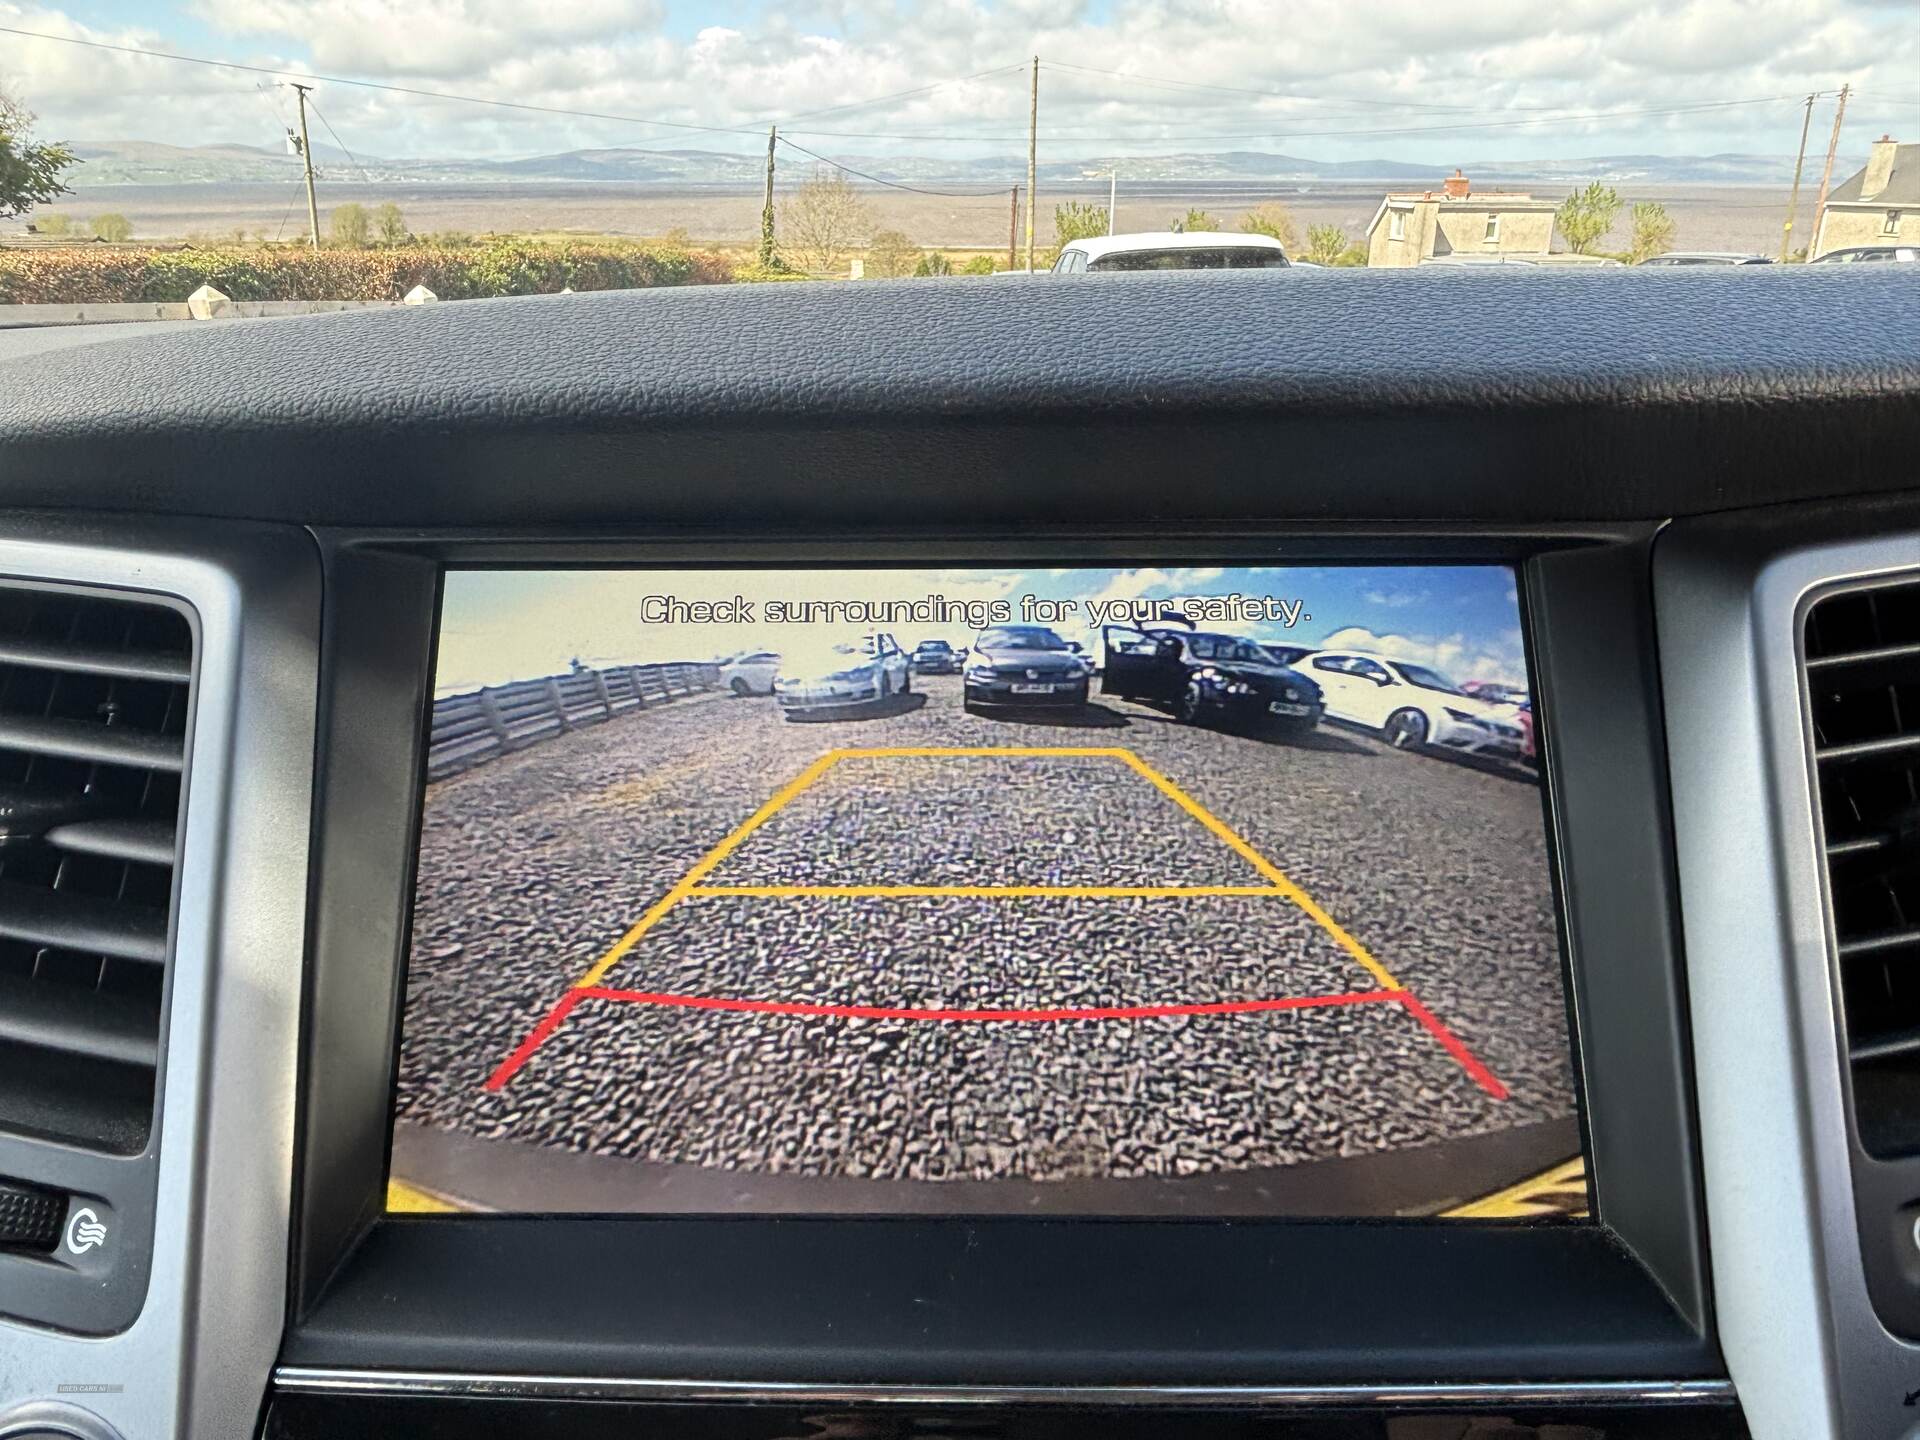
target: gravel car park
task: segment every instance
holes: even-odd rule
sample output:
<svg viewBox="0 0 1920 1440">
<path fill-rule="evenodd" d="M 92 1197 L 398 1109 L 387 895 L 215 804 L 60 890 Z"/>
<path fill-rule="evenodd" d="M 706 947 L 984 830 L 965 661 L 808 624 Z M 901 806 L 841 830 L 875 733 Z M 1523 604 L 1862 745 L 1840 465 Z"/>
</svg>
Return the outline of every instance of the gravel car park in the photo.
<svg viewBox="0 0 1920 1440">
<path fill-rule="evenodd" d="M 1154 1187 L 1192 1187 L 1216 1208 L 1339 1214 L 1348 1167 L 1365 1164 L 1413 1214 L 1456 1203 L 1459 1172 L 1428 1163 L 1451 1147 L 1495 1147 L 1516 1180 L 1577 1150 L 1560 973 L 1538 787 L 1497 773 L 1418 763 L 1365 736 L 1317 732 L 1287 744 L 1179 725 L 1145 705 L 1098 700 L 1072 725 L 969 715 L 956 678 L 927 677 L 894 708 L 771 728 L 757 708 L 698 698 L 555 739 L 428 789 L 400 1078 L 395 1173 L 464 1203 L 486 1205 L 526 1183 L 533 1156 L 573 1157 L 543 1182 L 549 1209 L 672 1208 L 706 1185 L 771 1208 L 859 1208 L 886 1186 L 888 1205 L 1124 1209 Z"/>
</svg>

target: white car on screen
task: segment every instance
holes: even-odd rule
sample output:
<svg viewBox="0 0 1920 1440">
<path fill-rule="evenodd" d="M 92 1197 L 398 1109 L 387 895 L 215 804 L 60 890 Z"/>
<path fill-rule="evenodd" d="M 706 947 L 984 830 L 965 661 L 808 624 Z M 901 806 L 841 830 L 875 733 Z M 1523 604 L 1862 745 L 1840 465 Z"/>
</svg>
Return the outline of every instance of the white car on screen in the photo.
<svg viewBox="0 0 1920 1440">
<path fill-rule="evenodd" d="M 1326 716 L 1373 729 L 1395 748 L 1443 750 L 1518 760 L 1523 752 L 1524 732 L 1515 707 L 1478 698 L 1460 689 L 1452 680 L 1433 668 L 1368 652 L 1347 650 L 1319 650 L 1294 663 L 1322 688 Z"/>
<path fill-rule="evenodd" d="M 790 647 L 781 658 L 772 688 L 784 714 L 789 719 L 811 712 L 834 711 L 886 702 L 896 696 L 910 693 L 912 679 L 909 655 L 890 633 L 873 632 L 852 639 L 824 640 L 809 646 Z"/>
<path fill-rule="evenodd" d="M 738 655 L 720 665 L 719 675 L 721 686 L 739 697 L 773 694 L 782 656 L 775 652 L 755 651 Z"/>
</svg>

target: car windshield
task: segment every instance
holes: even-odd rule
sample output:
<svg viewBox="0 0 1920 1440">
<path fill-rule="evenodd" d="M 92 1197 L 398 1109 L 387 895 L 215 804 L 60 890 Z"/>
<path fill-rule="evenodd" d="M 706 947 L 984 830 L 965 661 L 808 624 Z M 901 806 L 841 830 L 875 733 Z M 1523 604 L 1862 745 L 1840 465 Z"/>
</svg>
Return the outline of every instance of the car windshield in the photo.
<svg viewBox="0 0 1920 1440">
<path fill-rule="evenodd" d="M 1122 1 L 1046 6 L 918 0 L 788 7 L 723 0 L 645 0 L 572 8 L 428 2 L 416 8 L 327 0 L 310 6 L 214 0 L 11 6 L 0 76 L 0 322 L 50 324 L 256 316 L 321 310 L 606 290 L 888 281 L 939 286 L 1074 286 L 1115 272 L 1275 270 L 1274 284 L 1313 284 L 1316 269 L 1408 269 L 1451 284 L 1459 267 L 1496 267 L 1520 286 L 1543 268 L 1650 266 L 1647 283 L 1676 283 L 1671 271 L 1724 268 L 1724 257 L 1881 266 L 1915 259 L 1920 235 L 1920 134 L 1907 77 L 1920 53 L 1912 8 L 1879 0 L 1829 0 L 1794 45 L 1708 1 L 1584 11 L 1576 25 L 1550 4 L 1482 11 L 1476 24 L 1442 24 L 1414 8 L 1332 7 L 1294 16 L 1268 7 Z M 724 305 L 702 309 L 703 325 L 733 324 Z M 56 307 L 7 322 L 8 306 Z M 791 307 L 800 324 L 838 311 Z M 1470 346 L 1503 343 L 1468 324 Z M 1075 357 L 1044 357 L 1064 379 Z"/>
<path fill-rule="evenodd" d="M 1285 255 L 1276 250 L 1232 247 L 1212 248 L 1177 248 L 1132 250 L 1108 254 L 1089 260 L 1089 271 L 1193 270 L 1270 268 L 1284 267 L 1287 263 Z"/>
<path fill-rule="evenodd" d="M 1456 695 L 1466 695 L 1454 682 L 1438 671 L 1416 664 L 1397 662 L 1393 667 L 1409 683 L 1420 688 Z"/>
<path fill-rule="evenodd" d="M 1007 627 L 988 630 L 981 633 L 976 642 L 975 649 L 992 651 L 1005 650 L 1068 651 L 1070 647 L 1067 642 L 1050 629 L 1039 627 Z"/>
<path fill-rule="evenodd" d="M 1273 660 L 1263 647 L 1251 641 L 1227 635 L 1198 633 L 1188 637 L 1188 647 L 1197 658 L 1257 664 L 1273 664 Z"/>
</svg>

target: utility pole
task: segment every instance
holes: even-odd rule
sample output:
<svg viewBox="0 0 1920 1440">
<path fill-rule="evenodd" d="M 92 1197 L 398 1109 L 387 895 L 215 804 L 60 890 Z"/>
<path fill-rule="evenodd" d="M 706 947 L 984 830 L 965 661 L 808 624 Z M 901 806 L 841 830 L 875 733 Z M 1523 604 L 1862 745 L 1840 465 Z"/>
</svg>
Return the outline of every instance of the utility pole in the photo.
<svg viewBox="0 0 1920 1440">
<path fill-rule="evenodd" d="M 1816 97 L 1813 93 L 1806 98 L 1802 133 L 1791 187 L 1788 213 L 1783 229 L 1783 235 L 1778 259 L 1780 263 L 1786 263 L 1790 257 L 1792 234 L 1797 212 L 1797 203 L 1810 127 L 1812 110 Z"/>
<path fill-rule="evenodd" d="M 1840 92 L 1816 204 L 1814 226 L 1808 249 L 1808 260 L 1814 259 L 1813 250 L 1819 239 L 1829 192 L 1831 178 L 1845 110 L 1851 87 L 1844 83 Z"/>
<path fill-rule="evenodd" d="M 314 173 L 306 114 L 306 97 L 311 87 L 297 83 L 289 82 L 297 93 L 300 133 L 300 146 L 304 165 L 311 245 L 316 251 L 320 245 Z"/>
<path fill-rule="evenodd" d="M 1020 208 L 1020 186 L 1016 184 L 1010 188 L 1010 216 L 1009 245 L 1007 255 L 1007 266 L 1010 271 L 1018 267 L 1018 243 Z"/>
<path fill-rule="evenodd" d="M 774 259 L 775 227 L 773 192 L 775 168 L 776 127 L 770 126 L 768 139 L 760 242 L 759 263 L 763 269 L 771 268 Z"/>
<path fill-rule="evenodd" d="M 1115 231 L 1115 216 L 1117 205 L 1117 168 L 1110 171 L 1110 187 L 1108 213 L 1108 237 L 1114 236 Z"/>
<path fill-rule="evenodd" d="M 1032 273 L 1034 266 L 1034 213 L 1037 196 L 1037 116 L 1039 69 L 1039 60 L 1036 55 L 1033 60 L 1030 99 L 1030 124 L 1027 184 L 1027 204 L 1025 228 L 1026 272 Z"/>
</svg>

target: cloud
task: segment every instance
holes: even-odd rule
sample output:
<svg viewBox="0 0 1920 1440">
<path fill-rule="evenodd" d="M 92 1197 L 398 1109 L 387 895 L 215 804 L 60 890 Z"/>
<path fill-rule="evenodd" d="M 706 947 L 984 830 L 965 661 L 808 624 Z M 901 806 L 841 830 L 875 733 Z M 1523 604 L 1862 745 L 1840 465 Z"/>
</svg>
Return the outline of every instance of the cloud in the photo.
<svg viewBox="0 0 1920 1440">
<path fill-rule="evenodd" d="M 1470 8 L 1410 0 L 1299 0 L 1282 13 L 1264 0 L 817 0 L 792 6 L 689 7 L 691 0 L 572 0 L 564 6 L 494 0 L 136 0 L 135 19 L 84 23 L 55 5 L 0 0 L 0 24 L 294 70 L 341 73 L 561 108 L 584 109 L 749 132 L 781 118 L 802 142 L 843 156 L 921 154 L 1019 158 L 1026 122 L 1026 56 L 1059 62 L 1042 73 L 1043 159 L 1253 148 L 1336 160 L 1388 156 L 1433 162 L 1666 151 L 1791 153 L 1798 136 L 1797 96 L 1851 79 L 1860 93 L 1848 116 L 1857 135 L 1912 122 L 1895 103 L 1920 61 L 1920 31 L 1909 7 L 1864 0 L 1592 0 L 1486 0 Z M 3 67 L 57 137 L 88 139 L 142 138 L 176 144 L 271 143 L 278 129 L 250 91 L 257 77 L 9 37 Z M 384 156 L 506 155 L 619 144 L 751 150 L 752 136 L 502 111 L 330 85 L 316 98 L 348 145 Z M 1765 105 L 1534 125 L 1547 110 L 1580 115 L 1772 96 Z M 1178 77 L 1180 86 L 1093 72 Z M 913 89 L 884 105 L 859 102 Z"/>
<path fill-rule="evenodd" d="M 1391 590 L 1375 587 L 1362 592 L 1362 598 L 1372 604 L 1387 608 L 1402 608 L 1423 603 L 1429 598 L 1426 591 Z"/>
<path fill-rule="evenodd" d="M 1434 668 L 1456 681 L 1493 680 L 1524 687 L 1528 682 L 1521 636 L 1517 629 L 1506 630 L 1493 637 L 1470 637 L 1461 632 L 1438 638 L 1424 638 L 1396 633 L 1379 633 L 1362 626 L 1351 626 L 1335 632 L 1324 640 L 1320 648 L 1361 650 Z"/>
</svg>

